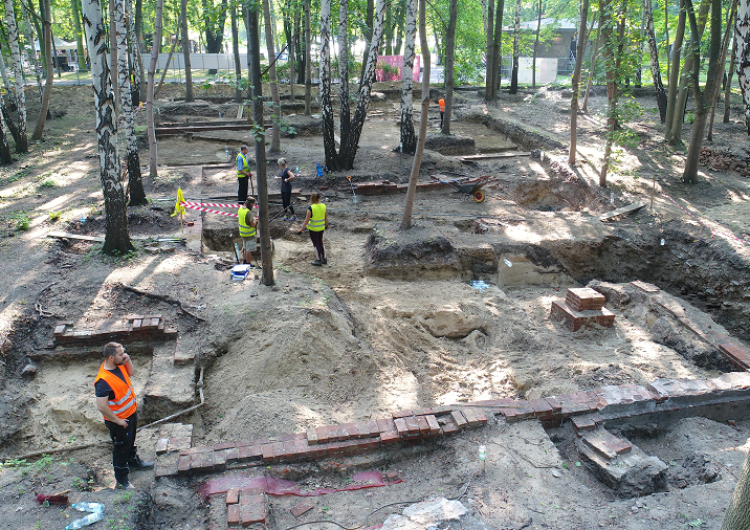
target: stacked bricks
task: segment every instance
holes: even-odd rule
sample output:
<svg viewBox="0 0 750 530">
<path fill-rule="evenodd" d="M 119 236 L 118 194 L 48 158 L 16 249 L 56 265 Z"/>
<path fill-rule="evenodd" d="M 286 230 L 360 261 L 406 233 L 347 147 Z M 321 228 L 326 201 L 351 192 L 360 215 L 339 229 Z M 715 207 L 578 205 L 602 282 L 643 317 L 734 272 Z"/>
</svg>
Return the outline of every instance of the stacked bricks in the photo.
<svg viewBox="0 0 750 530">
<path fill-rule="evenodd" d="M 602 294 L 591 288 L 569 288 L 567 292 L 565 301 L 553 301 L 550 316 L 556 320 L 563 320 L 571 331 L 576 331 L 584 325 L 595 323 L 605 327 L 614 327 L 615 316 L 612 312 L 603 307 L 605 298 Z"/>
<path fill-rule="evenodd" d="M 74 329 L 72 322 L 58 322 L 53 333 L 55 344 L 80 345 L 99 345 L 111 341 L 117 341 L 123 343 L 151 340 L 170 340 L 177 337 L 177 330 L 172 328 L 165 328 L 162 315 L 130 315 L 121 320 L 104 320 L 97 322 L 90 326 L 91 329 Z"/>
<path fill-rule="evenodd" d="M 746 349 L 733 342 L 726 342 L 719 345 L 719 349 L 729 361 L 742 370 L 750 370 L 750 352 Z"/>
<path fill-rule="evenodd" d="M 193 425 L 187 424 L 166 424 L 161 426 L 156 445 L 155 477 L 172 476 L 179 473 L 180 452 L 188 451 L 192 445 L 192 441 Z"/>
<path fill-rule="evenodd" d="M 248 488 L 240 490 L 236 488 L 231 488 L 227 493 L 226 499 L 227 511 L 227 524 L 229 528 L 247 527 L 253 524 L 260 523 L 264 525 L 268 523 L 267 499 L 263 488 Z"/>
<path fill-rule="evenodd" d="M 626 454 L 632 450 L 632 445 L 626 440 L 616 437 L 604 428 L 600 428 L 582 435 L 582 442 L 598 454 L 608 460 L 611 460 L 622 454 Z"/>
</svg>

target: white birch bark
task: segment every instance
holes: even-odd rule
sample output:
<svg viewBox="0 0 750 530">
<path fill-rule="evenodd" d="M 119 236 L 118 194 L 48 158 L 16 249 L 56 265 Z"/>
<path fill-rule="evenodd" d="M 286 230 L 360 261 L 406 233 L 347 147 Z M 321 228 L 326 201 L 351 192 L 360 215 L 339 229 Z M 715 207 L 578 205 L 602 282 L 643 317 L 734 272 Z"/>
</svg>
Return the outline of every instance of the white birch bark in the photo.
<svg viewBox="0 0 750 530">
<path fill-rule="evenodd" d="M 7 140 L 9 132 L 8 126 L 7 126 L 3 112 L 0 110 L 0 164 L 9 164 L 13 162 L 10 152 L 9 146 Z M 2 92 L 0 92 L 0 109 L 4 106 L 4 101 L 2 96 Z"/>
<path fill-rule="evenodd" d="M 348 0 L 340 0 L 338 39 L 339 50 L 338 55 L 339 83 L 340 115 L 340 136 L 342 145 L 347 142 L 350 132 L 350 114 L 349 91 L 348 58 L 348 34 L 347 29 L 348 7 Z"/>
<path fill-rule="evenodd" d="M 520 55 L 519 44 L 520 46 L 520 24 L 521 0 L 516 0 L 514 26 L 513 57 L 511 77 L 510 93 L 513 94 L 517 93 L 518 89 L 518 75 Z"/>
<path fill-rule="evenodd" d="M 5 0 L 6 16 L 6 21 L 8 32 L 8 38 L 13 66 L 15 82 L 16 100 L 18 111 L 18 141 L 16 147 L 16 151 L 20 153 L 28 152 L 25 99 L 24 82 L 18 38 L 19 38 L 14 9 L 13 0 Z"/>
<path fill-rule="evenodd" d="M 417 28 L 416 20 L 417 6 L 417 0 L 407 0 L 406 10 L 406 19 L 404 53 L 404 64 L 402 73 L 401 111 L 399 152 L 412 154 L 415 150 L 417 144 L 413 120 L 413 72 L 415 57 L 415 43 Z"/>
<path fill-rule="evenodd" d="M 121 108 L 120 119 L 123 123 L 126 141 L 126 159 L 128 178 L 128 194 L 130 198 L 130 205 L 142 205 L 147 203 L 141 179 L 140 165 L 134 123 L 132 103 L 132 90 L 130 76 L 128 45 L 128 26 L 126 18 L 126 11 L 125 0 L 114 0 L 114 12 L 116 35 L 116 44 L 118 49 L 117 60 L 119 91 Z"/>
<path fill-rule="evenodd" d="M 275 62 L 275 50 L 273 38 L 272 21 L 269 0 L 262 0 L 264 14 L 266 41 L 267 50 L 269 59 L 269 78 L 271 94 L 274 108 L 272 114 L 277 117 L 273 120 L 274 124 L 272 131 L 272 135 L 270 152 L 277 153 L 281 151 L 280 146 L 280 125 L 282 117 Z"/>
<path fill-rule="evenodd" d="M 650 63 L 653 81 L 656 91 L 657 104 L 660 115 L 660 119 L 663 124 L 666 120 L 667 106 L 667 97 L 663 86 L 659 64 L 658 53 L 656 42 L 653 18 L 652 0 L 643 0 L 643 18 L 645 22 L 646 37 L 648 41 L 650 57 Z"/>
<path fill-rule="evenodd" d="M 141 88 L 142 82 L 141 75 L 141 71 L 138 66 L 141 61 L 141 55 L 139 43 L 136 32 L 135 25 L 135 14 L 131 0 L 125 0 L 126 15 L 128 22 L 128 36 L 130 41 L 131 55 L 131 64 L 133 72 L 133 77 L 132 92 L 134 96 L 131 100 L 133 106 L 139 106 L 141 99 Z"/>
<path fill-rule="evenodd" d="M 739 85 L 742 93 L 745 106 L 745 121 L 747 130 L 750 132 L 750 0 L 740 0 L 735 24 L 736 60 L 736 65 Z"/>
<path fill-rule="evenodd" d="M 335 169 L 336 159 L 337 155 L 334 136 L 334 120 L 331 99 L 331 82 L 330 73 L 331 51 L 330 14 L 331 6 L 330 0 L 321 0 L 321 27 L 320 72 L 319 76 L 321 100 L 321 111 L 323 119 L 324 145 L 326 164 L 328 168 Z"/>
<path fill-rule="evenodd" d="M 2 53 L 0 53 L 0 72 L 2 75 L 3 82 L 9 97 L 9 102 L 14 105 L 16 100 L 15 95 L 15 87 L 11 83 L 10 79 L 7 73 L 6 67 Z"/>
<path fill-rule="evenodd" d="M 163 0 L 157 0 L 157 4 L 156 17 L 154 31 L 154 37 L 148 73 L 147 102 L 147 124 L 149 144 L 149 158 L 150 176 L 153 178 L 158 176 L 157 165 L 157 144 L 155 134 L 155 128 L 153 110 L 154 88 L 155 74 L 162 34 L 162 24 Z"/>
<path fill-rule="evenodd" d="M 114 103 L 110 74 L 107 61 L 106 33 L 98 0 L 82 0 L 82 8 L 90 60 L 96 112 L 96 122 L 97 140 L 100 163 L 100 175 L 103 188 L 106 222 L 106 232 L 103 252 L 110 254 L 123 254 L 133 249 L 129 236 L 124 190 L 120 179 L 119 162 L 117 154 L 117 125 L 115 120 Z"/>
</svg>

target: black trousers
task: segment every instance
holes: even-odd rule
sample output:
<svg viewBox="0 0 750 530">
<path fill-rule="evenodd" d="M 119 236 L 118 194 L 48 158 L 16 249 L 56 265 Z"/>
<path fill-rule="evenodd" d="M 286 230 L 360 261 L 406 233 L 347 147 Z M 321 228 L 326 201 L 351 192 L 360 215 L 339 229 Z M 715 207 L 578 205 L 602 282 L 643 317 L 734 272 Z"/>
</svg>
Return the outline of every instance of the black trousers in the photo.
<svg viewBox="0 0 750 530">
<path fill-rule="evenodd" d="M 443 126 L 444 117 L 444 113 L 442 110 L 440 113 L 440 127 L 442 130 Z"/>
<path fill-rule="evenodd" d="M 294 209 L 291 205 L 291 197 L 292 193 L 290 189 L 290 191 L 286 192 L 282 190 L 281 194 L 283 207 L 286 212 L 292 214 L 290 215 L 295 215 Z"/>
<path fill-rule="evenodd" d="M 239 189 L 238 190 L 238 200 L 244 203 L 248 196 L 248 189 L 249 177 L 244 177 L 242 178 L 238 178 Z"/>
<path fill-rule="evenodd" d="M 137 411 L 128 418 L 128 427 L 123 427 L 105 419 L 105 424 L 110 432 L 110 436 L 113 442 L 112 458 L 115 477 L 117 482 L 123 484 L 127 484 L 129 473 L 129 467 L 128 463 L 135 458 L 137 449 L 135 445 L 137 418 Z"/>
</svg>

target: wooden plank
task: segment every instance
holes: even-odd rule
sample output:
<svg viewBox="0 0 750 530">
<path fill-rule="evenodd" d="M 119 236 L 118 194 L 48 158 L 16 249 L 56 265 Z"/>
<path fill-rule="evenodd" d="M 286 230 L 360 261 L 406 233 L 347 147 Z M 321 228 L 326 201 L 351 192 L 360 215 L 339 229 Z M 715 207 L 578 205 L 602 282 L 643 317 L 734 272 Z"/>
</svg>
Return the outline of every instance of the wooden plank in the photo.
<svg viewBox="0 0 750 530">
<path fill-rule="evenodd" d="M 645 207 L 648 204 L 645 202 L 635 202 L 602 215 L 599 218 L 600 221 L 605 222 L 614 218 L 632 213 Z"/>
<path fill-rule="evenodd" d="M 521 157 L 530 156 L 530 152 L 514 152 L 510 153 L 499 153 L 479 155 L 464 156 L 460 157 L 462 161 L 469 161 L 484 160 L 502 158 Z"/>
<path fill-rule="evenodd" d="M 52 232 L 47 233 L 46 237 L 72 239 L 77 240 L 97 242 L 104 242 L 105 238 L 98 236 L 90 236 L 61 232 L 52 231 Z M 153 241 L 157 242 L 181 242 L 185 240 L 181 238 L 160 238 Z M 148 241 L 153 239 L 152 236 L 143 236 L 141 237 L 131 237 L 131 240 L 144 241 Z"/>
<path fill-rule="evenodd" d="M 238 107 L 237 118 L 238 120 L 242 119 L 244 110 L 244 104 L 240 104 Z"/>
</svg>

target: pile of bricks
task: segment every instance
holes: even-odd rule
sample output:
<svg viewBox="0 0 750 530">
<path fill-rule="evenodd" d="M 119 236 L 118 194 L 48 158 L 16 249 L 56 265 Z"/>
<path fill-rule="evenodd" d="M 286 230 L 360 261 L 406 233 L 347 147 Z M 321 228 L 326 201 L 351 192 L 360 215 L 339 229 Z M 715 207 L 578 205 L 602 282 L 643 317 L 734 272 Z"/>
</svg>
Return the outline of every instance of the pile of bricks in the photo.
<svg viewBox="0 0 750 530">
<path fill-rule="evenodd" d="M 246 527 L 256 523 L 268 524 L 267 498 L 263 488 L 248 488 L 240 490 L 236 488 L 232 488 L 228 490 L 226 497 L 227 515 L 227 523 L 229 527 Z"/>
<path fill-rule="evenodd" d="M 159 431 L 156 447 L 155 477 L 169 476 L 178 463 L 179 453 L 184 450 L 188 450 L 192 445 L 193 424 L 181 424 L 175 423 L 162 425 Z"/>
<path fill-rule="evenodd" d="M 178 333 L 175 328 L 166 328 L 161 315 L 131 315 L 122 319 L 106 320 L 101 320 L 83 329 L 73 329 L 73 322 L 58 322 L 53 333 L 55 344 L 76 345 L 95 345 L 100 346 L 106 342 L 113 341 L 124 343 L 142 341 L 159 341 L 175 339 Z"/>
<path fill-rule="evenodd" d="M 565 301 L 552 301 L 551 318 L 558 320 L 563 320 L 571 331 L 576 331 L 584 325 L 595 323 L 605 327 L 614 327 L 615 315 L 604 307 L 605 297 L 594 289 L 588 288 L 568 288 Z"/>
<path fill-rule="evenodd" d="M 285 435 L 276 440 L 261 439 L 222 443 L 214 445 L 180 449 L 178 459 L 167 455 L 164 460 L 157 455 L 156 477 L 221 472 L 230 467 L 301 461 L 309 461 L 332 457 L 349 456 L 369 452 L 390 443 L 399 442 L 416 442 L 457 433 L 465 429 L 479 428 L 487 424 L 487 418 L 481 409 L 466 408 L 462 410 L 454 410 L 449 406 L 395 412 L 392 417 L 372 421 L 325 426 L 309 429 L 304 433 Z M 170 446 L 171 438 L 166 444 L 168 451 Z M 160 449 L 165 447 L 162 441 Z"/>
</svg>

